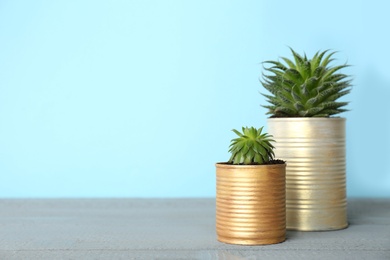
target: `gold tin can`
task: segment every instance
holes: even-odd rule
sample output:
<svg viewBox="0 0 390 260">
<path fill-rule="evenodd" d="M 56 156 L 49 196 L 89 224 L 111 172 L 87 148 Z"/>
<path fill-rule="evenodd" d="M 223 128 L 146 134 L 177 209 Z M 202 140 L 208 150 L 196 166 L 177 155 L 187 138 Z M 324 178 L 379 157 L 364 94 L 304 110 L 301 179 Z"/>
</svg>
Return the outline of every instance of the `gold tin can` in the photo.
<svg viewBox="0 0 390 260">
<path fill-rule="evenodd" d="M 275 138 L 275 157 L 287 161 L 286 174 L 286 201 L 287 229 L 306 231 L 321 231 L 342 229 L 348 227 L 347 216 L 346 183 L 346 159 L 345 136 L 345 118 L 269 118 L 268 123 L 268 132 Z"/>
<path fill-rule="evenodd" d="M 261 165 L 233 165 L 221 163 L 216 163 L 216 228 L 218 240 L 225 243 L 245 245 L 261 245 L 279 243 L 285 241 L 286 231 L 285 182 L 285 164 Z"/>
</svg>

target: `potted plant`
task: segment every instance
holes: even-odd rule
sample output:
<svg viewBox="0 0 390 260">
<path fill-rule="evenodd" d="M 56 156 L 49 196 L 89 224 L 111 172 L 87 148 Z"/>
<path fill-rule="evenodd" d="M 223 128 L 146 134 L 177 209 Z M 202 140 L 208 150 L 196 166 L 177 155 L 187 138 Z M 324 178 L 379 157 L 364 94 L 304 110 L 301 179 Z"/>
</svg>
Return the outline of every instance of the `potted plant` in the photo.
<svg viewBox="0 0 390 260">
<path fill-rule="evenodd" d="M 285 171 L 286 165 L 284 161 L 278 160 L 274 160 L 273 143 L 272 136 L 266 133 L 262 133 L 263 128 L 257 129 L 253 127 L 242 127 L 242 133 L 234 129 L 232 130 L 239 136 L 231 141 L 230 148 L 231 157 L 227 163 L 216 163 L 216 228 L 218 241 L 233 244 L 249 245 L 272 244 L 285 241 L 286 227 L 285 204 Z"/>
<path fill-rule="evenodd" d="M 333 117 L 345 111 L 345 107 L 349 102 L 340 102 L 339 99 L 350 92 L 351 82 L 350 77 L 339 72 L 349 65 L 332 66 L 334 52 L 324 51 L 318 52 L 310 59 L 297 53 L 291 48 L 293 60 L 282 57 L 283 62 L 279 61 L 265 61 L 269 66 L 264 66 L 265 72 L 260 83 L 272 94 L 263 94 L 270 104 L 265 106 L 271 116 L 267 121 L 268 131 L 276 139 L 275 155 L 287 161 L 288 165 L 286 169 L 286 201 L 287 229 L 306 231 L 337 230 L 347 227 L 346 174 L 345 127 L 346 118 Z"/>
</svg>

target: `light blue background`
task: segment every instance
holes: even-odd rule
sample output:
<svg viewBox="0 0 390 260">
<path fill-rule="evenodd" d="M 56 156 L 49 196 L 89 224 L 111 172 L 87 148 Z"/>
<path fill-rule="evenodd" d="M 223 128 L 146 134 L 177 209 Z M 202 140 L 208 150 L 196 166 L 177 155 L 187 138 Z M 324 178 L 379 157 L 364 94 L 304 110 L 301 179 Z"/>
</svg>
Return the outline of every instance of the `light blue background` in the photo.
<svg viewBox="0 0 390 260">
<path fill-rule="evenodd" d="M 32 1 L 2 0 L 0 4 L 0 197 L 206 197 L 215 195 L 215 162 L 228 160 L 227 146 L 234 134 L 229 130 L 243 126 L 261 126 L 266 124 L 265 110 L 259 106 L 265 102 L 260 93 L 261 61 L 290 55 L 287 45 L 311 57 L 315 51 L 328 49 L 339 50 L 337 57 L 340 63 L 347 62 L 354 65 L 343 72 L 354 74 L 354 88 L 349 96 L 351 112 L 342 114 L 347 118 L 348 192 L 349 197 L 371 197 L 390 196 L 390 132 L 389 125 L 390 75 L 389 71 L 390 53 L 389 15 L 390 5 L 385 1 L 182 1 Z"/>
</svg>

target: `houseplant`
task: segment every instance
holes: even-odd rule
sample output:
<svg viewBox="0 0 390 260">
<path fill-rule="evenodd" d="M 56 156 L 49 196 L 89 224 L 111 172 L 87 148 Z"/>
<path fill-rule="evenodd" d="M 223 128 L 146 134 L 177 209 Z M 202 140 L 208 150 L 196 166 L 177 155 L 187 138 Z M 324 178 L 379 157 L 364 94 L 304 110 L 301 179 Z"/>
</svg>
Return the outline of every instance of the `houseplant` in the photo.
<svg viewBox="0 0 390 260">
<path fill-rule="evenodd" d="M 273 143 L 272 137 L 266 133 L 262 133 L 263 128 L 257 129 L 253 127 L 243 127 L 242 132 L 232 130 L 239 136 L 231 141 L 230 147 L 231 157 L 227 163 L 216 163 L 216 228 L 218 240 L 226 243 L 248 245 L 271 244 L 283 242 L 285 240 L 286 228 L 285 203 L 285 171 L 286 165 L 284 161 L 278 160 L 274 160 Z"/>
<path fill-rule="evenodd" d="M 332 66 L 334 52 L 324 51 L 318 52 L 310 59 L 297 53 L 291 48 L 293 60 L 282 57 L 283 62 L 279 61 L 266 61 L 265 72 L 261 81 L 263 87 L 271 93 L 264 94 L 269 104 L 264 106 L 271 116 L 267 122 L 269 132 L 276 139 L 275 152 L 276 156 L 283 158 L 288 164 L 286 171 L 286 203 L 287 229 L 307 231 L 335 230 L 347 227 L 346 194 L 345 118 L 335 117 L 334 116 L 346 111 L 345 107 L 349 102 L 340 102 L 339 98 L 350 93 L 351 81 L 349 76 L 339 72 L 349 65 Z"/>
</svg>

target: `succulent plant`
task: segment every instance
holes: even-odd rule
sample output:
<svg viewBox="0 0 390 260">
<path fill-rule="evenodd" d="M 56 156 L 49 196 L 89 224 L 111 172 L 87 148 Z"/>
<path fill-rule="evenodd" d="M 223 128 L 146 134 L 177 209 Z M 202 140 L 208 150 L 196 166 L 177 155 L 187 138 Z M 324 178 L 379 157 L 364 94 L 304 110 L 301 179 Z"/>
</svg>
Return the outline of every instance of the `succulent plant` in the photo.
<svg viewBox="0 0 390 260">
<path fill-rule="evenodd" d="M 254 164 L 263 164 L 268 162 L 274 158 L 274 151 L 273 153 L 274 146 L 270 143 L 274 141 L 271 135 L 266 133 L 262 133 L 263 127 L 257 129 L 253 127 L 242 127 L 242 133 L 235 129 L 231 130 L 239 136 L 239 137 L 231 140 L 229 152 L 232 154 L 228 162 L 234 164 L 243 164 L 247 165 Z"/>
<path fill-rule="evenodd" d="M 328 50 L 322 52 L 318 52 L 310 59 L 300 55 L 290 48 L 294 61 L 284 57 L 280 58 L 285 62 L 275 61 L 265 61 L 264 64 L 270 64 L 270 67 L 263 67 L 269 74 L 264 74 L 261 82 L 264 88 L 268 90 L 272 95 L 263 94 L 271 105 L 262 106 L 268 109 L 267 114 L 271 114 L 274 117 L 326 117 L 347 111 L 344 107 L 349 102 L 337 102 L 338 99 L 350 92 L 351 82 L 348 75 L 346 75 L 338 72 L 349 65 L 346 64 L 337 66 L 331 66 L 330 63 L 334 60 L 332 57 L 335 52 L 328 53 Z"/>
</svg>

